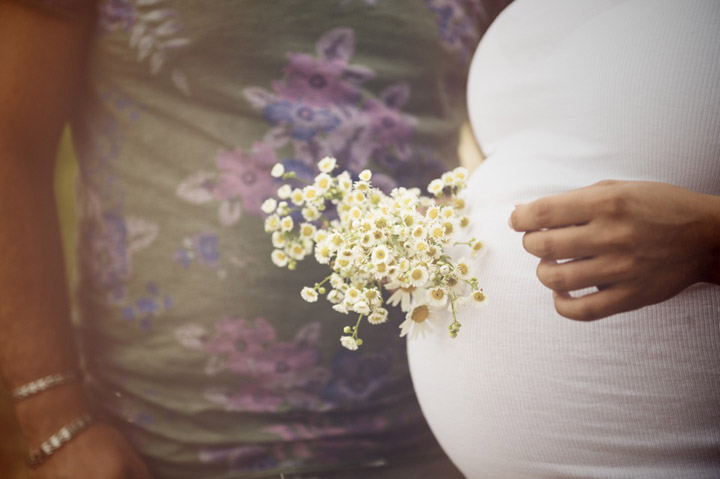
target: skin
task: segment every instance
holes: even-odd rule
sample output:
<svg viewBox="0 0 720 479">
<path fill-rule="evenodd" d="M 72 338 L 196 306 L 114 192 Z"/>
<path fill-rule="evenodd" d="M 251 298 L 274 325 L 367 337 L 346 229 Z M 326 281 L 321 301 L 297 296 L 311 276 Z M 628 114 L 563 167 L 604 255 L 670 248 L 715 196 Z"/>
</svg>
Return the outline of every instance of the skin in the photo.
<svg viewBox="0 0 720 479">
<path fill-rule="evenodd" d="M 523 234 L 523 245 L 526 251 L 540 259 L 536 274 L 541 283 L 553 291 L 555 308 L 559 314 L 573 320 L 592 321 L 666 301 L 695 283 L 704 282 L 720 285 L 720 197 L 698 193 L 673 185 L 654 182 L 604 181 L 587 187 L 516 206 L 509 220 L 510 227 Z M 597 292 L 573 299 L 569 292 L 593 286 L 598 287 Z"/>
<path fill-rule="evenodd" d="M 69 20 L 47 14 L 12 1 L 0 0 L 0 216 L 2 223 L 0 230 L 0 332 L 0 370 L 3 382 L 11 389 L 44 376 L 77 368 L 77 357 L 71 332 L 66 284 L 53 191 L 53 173 L 56 148 L 63 127 L 72 109 L 76 87 L 80 82 L 92 18 Z M 30 474 L 31 479 L 60 478 L 142 479 L 150 477 L 143 462 L 123 437 L 109 426 L 97 423 L 81 433 Z M 45 391 L 15 404 L 17 417 L 29 447 L 36 448 L 51 435 L 91 407 L 80 384 L 75 383 Z"/>
</svg>

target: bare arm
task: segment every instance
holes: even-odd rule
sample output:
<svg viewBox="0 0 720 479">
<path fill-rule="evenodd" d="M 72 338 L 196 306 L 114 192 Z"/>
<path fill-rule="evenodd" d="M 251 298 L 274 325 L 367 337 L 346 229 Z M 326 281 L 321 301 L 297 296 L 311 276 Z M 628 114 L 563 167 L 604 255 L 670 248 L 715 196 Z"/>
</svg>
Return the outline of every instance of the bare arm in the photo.
<svg viewBox="0 0 720 479">
<path fill-rule="evenodd" d="M 63 126 L 71 110 L 80 80 L 92 18 L 71 20 L 53 16 L 12 1 L 0 0 L 0 292 L 0 370 L 4 381 L 10 389 L 50 374 L 77 369 L 77 358 L 71 334 L 66 284 L 52 183 L 56 148 Z M 89 406 L 78 383 L 49 390 L 19 402 L 16 411 L 22 429 L 31 447 L 36 447 L 61 427 L 88 410 Z M 98 426 L 85 432 L 51 457 L 40 476 L 70 475 L 68 464 L 82 461 L 69 459 L 88 437 L 114 435 Z"/>
</svg>

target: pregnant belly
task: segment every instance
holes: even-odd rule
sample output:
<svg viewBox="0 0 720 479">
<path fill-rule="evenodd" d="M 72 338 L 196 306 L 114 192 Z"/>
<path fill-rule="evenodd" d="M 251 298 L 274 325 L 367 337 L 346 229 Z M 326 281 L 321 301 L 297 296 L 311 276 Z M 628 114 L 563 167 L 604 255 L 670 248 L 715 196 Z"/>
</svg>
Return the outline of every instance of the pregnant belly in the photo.
<svg viewBox="0 0 720 479">
<path fill-rule="evenodd" d="M 522 249 L 521 235 L 510 230 L 506 222 L 514 203 L 579 185 L 541 182 L 542 190 L 523 186 L 522 178 L 537 178 L 534 171 L 512 167 L 512 161 L 497 162 L 492 157 L 471 177 L 469 200 L 475 235 L 487 244 L 487 253 L 477 264 L 477 275 L 488 296 L 488 306 L 459 313 L 463 327 L 457 339 L 447 337 L 448 320 L 430 337 L 409 342 L 409 353 L 412 376 L 424 413 L 445 451 L 469 478 L 619 477 L 715 477 L 720 467 L 720 419 L 716 410 L 720 400 L 720 288 L 700 284 L 665 303 L 591 323 L 573 322 L 555 313 L 550 292 L 535 277 L 536 260 Z M 507 183 L 511 175 L 518 181 Z"/>
</svg>

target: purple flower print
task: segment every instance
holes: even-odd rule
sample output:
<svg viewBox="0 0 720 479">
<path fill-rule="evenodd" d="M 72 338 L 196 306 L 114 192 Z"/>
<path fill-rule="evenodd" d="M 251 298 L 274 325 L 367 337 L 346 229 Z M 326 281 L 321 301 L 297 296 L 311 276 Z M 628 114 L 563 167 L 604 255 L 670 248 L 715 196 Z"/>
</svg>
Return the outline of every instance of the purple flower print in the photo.
<svg viewBox="0 0 720 479">
<path fill-rule="evenodd" d="M 369 100 L 366 104 L 365 111 L 370 118 L 371 130 L 374 139 L 381 145 L 385 147 L 390 146 L 405 147 L 413 134 L 414 119 L 408 115 L 403 114 L 399 110 L 389 107 L 385 104 L 376 100 Z"/>
<path fill-rule="evenodd" d="M 194 260 L 201 264 L 210 268 L 217 269 L 220 263 L 219 238 L 217 234 L 208 232 L 201 232 L 183 240 L 183 248 L 176 249 L 174 259 L 187 269 Z"/>
<path fill-rule="evenodd" d="M 93 285 L 106 292 L 108 301 L 115 303 L 123 300 L 125 293 L 124 284 L 130 273 L 130 257 L 128 249 L 128 233 L 125 222 L 122 216 L 115 212 L 106 212 L 97 220 L 84 222 L 82 230 L 83 242 L 89 246 L 87 254 L 81 255 L 81 261 L 85 262 L 83 269 L 89 273 L 89 279 Z"/>
<path fill-rule="evenodd" d="M 318 134 L 330 132 L 340 124 L 340 119 L 330 108 L 318 107 L 301 100 L 296 101 L 280 99 L 277 101 L 269 104 L 262 110 L 265 117 L 272 125 L 285 125 L 289 130 L 289 135 L 292 139 L 308 141 Z"/>
<path fill-rule="evenodd" d="M 347 351 L 339 351 L 333 359 L 332 379 L 326 384 L 322 394 L 324 399 L 334 404 L 356 404 L 366 400 L 379 390 L 387 388 L 389 382 L 396 379 L 392 374 L 393 358 L 388 354 L 377 353 L 360 355 Z"/>
<path fill-rule="evenodd" d="M 315 58 L 307 54 L 289 53 L 290 63 L 285 69 L 285 76 L 284 81 L 273 81 L 273 89 L 283 98 L 294 100 L 301 100 L 309 105 L 320 106 L 349 103 L 357 100 L 360 94 L 358 87 L 353 83 L 344 80 L 344 74 L 348 68 L 344 61 L 320 58 Z"/>
<path fill-rule="evenodd" d="M 213 190 L 214 197 L 219 200 L 232 200 L 238 197 L 242 199 L 243 211 L 256 216 L 262 215 L 260 207 L 263 201 L 275 191 L 277 181 L 270 174 L 270 169 L 278 160 L 273 149 L 262 143 L 255 143 L 250 153 L 243 152 L 240 148 L 230 151 L 221 151 L 218 156 L 216 162 L 220 172 Z"/>
<path fill-rule="evenodd" d="M 106 0 L 101 3 L 99 10 L 99 23 L 101 32 L 111 32 L 119 30 L 126 32 L 130 30 L 135 23 L 137 15 L 135 7 L 130 0 Z"/>
<path fill-rule="evenodd" d="M 427 7 L 435 15 L 439 36 L 447 49 L 459 54 L 463 61 L 469 62 L 480 38 L 480 34 L 476 20 L 482 9 L 477 0 L 426 0 Z"/>
</svg>

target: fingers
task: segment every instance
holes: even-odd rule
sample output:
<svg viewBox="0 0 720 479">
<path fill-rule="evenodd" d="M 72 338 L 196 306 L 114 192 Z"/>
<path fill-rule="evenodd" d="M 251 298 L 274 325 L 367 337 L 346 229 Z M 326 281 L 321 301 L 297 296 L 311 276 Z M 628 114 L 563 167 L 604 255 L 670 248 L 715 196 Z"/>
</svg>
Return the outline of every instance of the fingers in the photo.
<svg viewBox="0 0 720 479">
<path fill-rule="evenodd" d="M 642 306 L 634 301 L 634 294 L 630 287 L 623 285 L 619 285 L 580 297 L 574 298 L 567 293 L 553 292 L 555 308 L 558 313 L 567 318 L 580 321 L 593 321 L 607 317 L 616 314 L 636 309 Z"/>
<path fill-rule="evenodd" d="M 601 235 L 597 233 L 589 226 L 559 228 L 551 230 L 535 231 L 525 233 L 522 240 L 525 250 L 541 259 L 554 260 L 571 259 L 595 256 L 605 251 Z"/>
<path fill-rule="evenodd" d="M 543 285 L 557 292 L 565 292 L 574 291 L 594 286 L 600 289 L 606 289 L 610 286 L 628 280 L 629 270 L 623 266 L 623 260 L 604 257 L 575 260 L 562 263 L 546 260 L 542 260 L 537 268 L 537 277 Z"/>
<path fill-rule="evenodd" d="M 592 218 L 593 213 L 588 202 L 582 201 L 583 192 L 575 191 L 559 195 L 542 198 L 527 204 L 517 205 L 511 215 L 509 223 L 512 228 L 517 231 L 534 231 L 543 229 L 585 224 Z"/>
<path fill-rule="evenodd" d="M 564 193 L 539 199 L 527 204 L 516 205 L 515 209 L 512 213 L 509 220 L 510 227 L 517 231 L 534 231 L 544 229 L 584 224 L 590 221 L 597 214 L 596 210 L 610 199 L 609 206 L 611 211 L 617 202 L 617 198 L 612 198 L 609 192 L 614 191 L 624 183 L 613 180 L 605 180 L 597 183 Z"/>
</svg>

